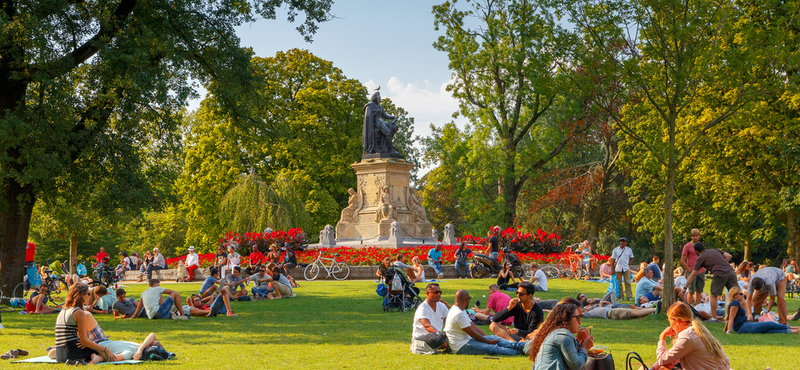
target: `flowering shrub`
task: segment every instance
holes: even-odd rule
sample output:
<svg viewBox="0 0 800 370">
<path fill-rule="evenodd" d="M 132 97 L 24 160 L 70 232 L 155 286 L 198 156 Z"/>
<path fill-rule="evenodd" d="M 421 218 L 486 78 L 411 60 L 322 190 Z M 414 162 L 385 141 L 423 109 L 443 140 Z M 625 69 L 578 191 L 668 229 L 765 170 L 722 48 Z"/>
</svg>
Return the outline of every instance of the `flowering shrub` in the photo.
<svg viewBox="0 0 800 370">
<path fill-rule="evenodd" d="M 346 262 L 351 265 L 363 265 L 367 266 L 380 264 L 385 257 L 389 257 L 394 261 L 397 254 L 403 254 L 407 263 L 411 264 L 412 257 L 419 257 L 421 263 L 426 264 L 428 251 L 435 247 L 430 245 L 416 247 L 390 248 L 364 247 L 366 248 L 346 247 L 319 248 L 296 251 L 296 257 L 299 263 L 312 263 L 322 251 L 323 257 L 330 257 L 334 254 L 339 254 L 337 260 Z M 516 252 L 517 256 L 523 264 L 534 262 L 545 264 L 556 264 L 560 258 L 566 258 L 565 253 L 551 253 L 547 254 Z M 448 245 L 441 248 L 443 264 L 455 264 L 454 254 L 458 246 L 454 245 Z M 215 254 L 200 254 L 200 267 L 209 267 L 214 264 Z M 166 260 L 168 267 L 175 268 L 178 263 L 184 263 L 186 255 Z M 484 249 L 480 246 L 469 245 L 469 248 L 478 253 L 482 253 Z M 610 256 L 595 255 L 599 263 L 608 259 Z M 245 267 L 248 263 L 248 257 L 242 254 L 241 265 Z M 500 252 L 500 259 L 502 262 L 503 252 Z"/>
<path fill-rule="evenodd" d="M 515 227 L 509 227 L 498 234 L 498 238 L 501 249 L 507 247 L 516 252 L 532 253 L 537 254 L 549 254 L 561 251 L 562 237 L 554 233 L 548 233 L 540 229 L 535 234 L 527 233 L 523 233 L 519 232 L 520 226 Z M 483 238 L 470 235 L 466 235 L 456 240 L 458 241 L 481 245 L 485 245 L 489 238 Z"/>
</svg>

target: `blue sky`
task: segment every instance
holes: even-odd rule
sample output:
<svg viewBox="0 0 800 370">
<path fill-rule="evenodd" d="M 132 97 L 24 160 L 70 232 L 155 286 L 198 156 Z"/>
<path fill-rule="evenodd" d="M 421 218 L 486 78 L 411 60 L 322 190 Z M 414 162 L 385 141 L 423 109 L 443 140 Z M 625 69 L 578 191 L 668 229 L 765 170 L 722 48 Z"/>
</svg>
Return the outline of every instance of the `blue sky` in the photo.
<svg viewBox="0 0 800 370">
<path fill-rule="evenodd" d="M 283 12 L 277 20 L 262 20 L 239 27 L 237 31 L 243 46 L 252 47 L 257 55 L 263 57 L 273 56 L 276 52 L 296 48 L 307 49 L 317 56 L 330 61 L 344 72 L 347 77 L 358 79 L 371 90 L 380 84 L 382 96 L 390 98 L 415 118 L 415 134 L 426 136 L 430 131 L 428 127 L 430 123 L 440 126 L 453 120 L 451 116 L 457 108 L 457 102 L 444 89 L 451 76 L 446 53 L 435 50 L 432 45 L 442 32 L 434 30 L 432 6 L 441 2 L 413 1 L 377 1 L 341 0 L 335 2 L 331 11 L 337 18 L 321 24 L 312 43 L 307 43 L 295 29 L 299 23 L 288 23 Z M 460 126 L 465 123 L 462 118 L 457 121 Z"/>
</svg>

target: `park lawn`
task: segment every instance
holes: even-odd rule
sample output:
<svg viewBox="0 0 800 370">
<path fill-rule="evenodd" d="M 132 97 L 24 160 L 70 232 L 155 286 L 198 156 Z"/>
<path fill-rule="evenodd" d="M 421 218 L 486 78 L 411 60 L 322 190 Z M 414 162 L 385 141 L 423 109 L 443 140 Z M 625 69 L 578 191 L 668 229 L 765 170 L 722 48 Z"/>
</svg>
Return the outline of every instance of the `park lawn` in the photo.
<svg viewBox="0 0 800 370">
<path fill-rule="evenodd" d="M 155 332 L 168 350 L 178 355 L 174 360 L 136 365 L 136 369 L 163 368 L 234 369 L 267 364 L 283 368 L 316 369 L 408 369 L 501 368 L 528 369 L 532 364 L 526 357 L 490 358 L 457 355 L 425 356 L 412 355 L 409 351 L 412 312 L 383 313 L 380 299 L 375 293 L 375 281 L 301 281 L 296 298 L 273 301 L 233 302 L 233 309 L 240 317 L 198 318 L 186 321 L 162 320 L 117 320 L 108 315 L 98 315 L 98 322 L 112 339 L 140 342 L 149 332 Z M 722 343 L 734 369 L 798 369 L 797 349 L 800 339 L 797 335 L 727 335 L 722 332 L 723 323 L 707 324 L 711 331 Z M 584 320 L 584 326 L 592 325 L 596 344 L 608 345 L 615 359 L 617 369 L 625 369 L 624 359 L 628 351 L 638 351 L 649 365 L 654 361 L 658 335 L 668 324 L 664 314 L 631 321 Z M 53 344 L 55 315 L 37 315 L 3 314 L 4 329 L 0 329 L 0 353 L 17 348 L 27 349 L 34 356 L 45 355 L 45 348 Z M 549 292 L 536 294 L 543 299 L 556 299 L 584 292 L 591 297 L 601 297 L 608 284 L 558 280 L 550 280 Z M 452 304 L 455 290 L 465 288 L 485 306 L 488 286 L 492 280 L 455 280 L 442 281 L 443 297 Z M 200 284 L 165 284 L 165 288 L 177 290 L 183 298 L 199 289 Z M 3 368 L 38 369 L 59 368 L 64 365 L 34 364 L 3 364 Z M 137 297 L 147 287 L 143 284 L 129 284 L 128 295 Z M 790 314 L 800 306 L 800 300 L 788 299 Z"/>
</svg>

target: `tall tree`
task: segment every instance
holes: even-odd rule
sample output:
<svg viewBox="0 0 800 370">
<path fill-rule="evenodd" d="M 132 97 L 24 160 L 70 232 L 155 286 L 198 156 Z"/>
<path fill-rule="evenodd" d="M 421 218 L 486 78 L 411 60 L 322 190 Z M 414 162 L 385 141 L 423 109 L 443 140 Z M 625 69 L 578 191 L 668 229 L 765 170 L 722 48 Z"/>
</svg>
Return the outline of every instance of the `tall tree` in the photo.
<svg viewBox="0 0 800 370">
<path fill-rule="evenodd" d="M 82 191 L 67 180 L 72 173 L 88 170 L 114 177 L 119 168 L 108 165 L 115 162 L 137 163 L 145 147 L 156 147 L 176 130 L 176 114 L 190 96 L 197 96 L 192 80 L 206 84 L 211 91 L 226 98 L 226 106 L 246 114 L 236 102 L 249 90 L 250 51 L 240 47 L 233 27 L 260 17 L 274 19 L 278 8 L 286 4 L 289 18 L 293 21 L 298 12 L 304 12 L 307 18 L 299 30 L 309 38 L 316 30 L 316 23 L 327 19 L 331 0 L 256 0 L 239 2 L 198 0 L 124 0 L 105 2 L 0 0 L 0 148 L 0 259 L 4 263 L 0 275 L 0 285 L 14 285 L 22 279 L 24 254 L 33 207 L 39 196 L 61 189 L 77 192 Z"/>
<path fill-rule="evenodd" d="M 601 59 L 603 67 L 588 74 L 619 75 L 631 92 L 631 98 L 618 115 L 600 99 L 594 102 L 607 110 L 627 142 L 621 160 L 632 172 L 634 191 L 648 190 L 652 196 L 633 208 L 637 217 L 663 226 L 665 260 L 666 266 L 673 266 L 673 211 L 676 177 L 682 175 L 680 168 L 692 151 L 710 132 L 761 92 L 758 83 L 785 61 L 783 38 L 798 9 L 779 2 L 718 2 L 661 0 L 627 1 L 585 0 L 578 2 L 559 2 L 559 11 L 568 14 L 570 22 L 576 25 L 568 47 L 571 57 L 565 64 L 594 64 L 586 61 Z M 763 24 L 764 17 L 777 8 L 788 13 Z M 575 85 L 583 89 L 590 88 L 582 76 L 574 75 Z M 665 282 L 665 292 L 672 292 L 673 282 L 669 278 Z M 669 306 L 673 301 L 672 294 L 666 294 L 665 305 Z M 646 209 L 649 216 L 644 218 L 641 211 Z M 656 213 L 664 216 L 653 220 Z"/>
<path fill-rule="evenodd" d="M 470 10 L 461 10 L 455 0 L 433 7 L 436 29 L 443 28 L 446 32 L 434 44 L 435 49 L 448 53 L 449 66 L 453 73 L 453 81 L 447 88 L 460 103 L 459 114 L 468 118 L 478 131 L 486 127 L 493 133 L 488 139 L 497 142 L 502 154 L 498 180 L 503 208 L 496 222 L 510 226 L 517 216 L 517 199 L 526 182 L 540 169 L 560 153 L 576 132 L 583 131 L 585 127 L 561 127 L 544 135 L 537 135 L 545 124 L 548 111 L 562 99 L 559 94 L 568 88 L 554 63 L 559 57 L 549 45 L 553 43 L 558 25 L 545 7 L 545 1 L 511 0 L 467 0 Z"/>
</svg>

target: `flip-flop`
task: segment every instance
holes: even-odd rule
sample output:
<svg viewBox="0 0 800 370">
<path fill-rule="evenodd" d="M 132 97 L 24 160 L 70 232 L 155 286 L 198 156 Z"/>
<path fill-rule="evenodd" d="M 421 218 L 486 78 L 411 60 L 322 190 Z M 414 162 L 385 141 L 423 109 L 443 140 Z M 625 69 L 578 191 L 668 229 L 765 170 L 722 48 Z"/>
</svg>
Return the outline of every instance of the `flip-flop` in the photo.
<svg viewBox="0 0 800 370">
<path fill-rule="evenodd" d="M 25 350 L 20 349 L 16 349 L 17 353 L 18 351 L 18 356 L 28 356 L 29 354 L 29 352 Z"/>
<path fill-rule="evenodd" d="M 10 350 L 4 354 L 0 355 L 0 359 L 13 359 L 17 357 L 18 356 L 18 352 L 15 350 Z"/>
</svg>

